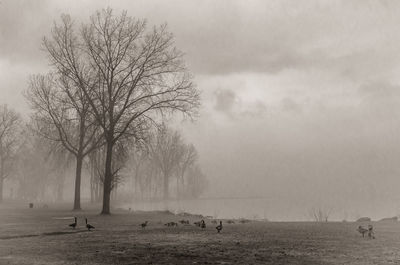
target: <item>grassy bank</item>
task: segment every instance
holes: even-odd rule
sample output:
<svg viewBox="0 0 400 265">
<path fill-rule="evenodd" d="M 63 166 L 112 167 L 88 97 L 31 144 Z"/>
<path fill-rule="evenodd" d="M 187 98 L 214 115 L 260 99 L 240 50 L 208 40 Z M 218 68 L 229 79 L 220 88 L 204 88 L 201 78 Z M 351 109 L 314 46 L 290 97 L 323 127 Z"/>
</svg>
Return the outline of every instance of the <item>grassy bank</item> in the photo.
<svg viewBox="0 0 400 265">
<path fill-rule="evenodd" d="M 193 225 L 180 225 L 176 227 L 166 227 L 164 223 L 188 218 L 191 224 L 200 219 L 192 216 L 184 217 L 162 212 L 130 212 L 116 209 L 112 216 L 100 216 L 97 209 L 91 209 L 79 212 L 70 212 L 67 207 L 51 205 L 47 208 L 37 208 L 29 209 L 24 205 L 19 205 L 15 208 L 3 204 L 0 208 L 0 264 L 77 264 L 81 265 L 98 264 L 361 264 L 400 264 L 400 225 L 396 223 L 374 223 L 376 239 L 372 240 L 361 237 L 356 230 L 358 223 L 327 223 L 321 224 L 305 223 L 253 222 L 242 224 L 225 224 L 221 234 L 216 233 L 215 224 L 211 224 L 211 220 L 206 220 L 207 228 L 203 230 Z M 78 217 L 78 226 L 75 230 L 67 226 L 74 215 Z M 97 228 L 90 233 L 85 229 L 84 217 L 88 218 L 90 224 Z M 150 222 L 147 228 L 142 230 L 140 224 L 146 220 Z"/>
</svg>

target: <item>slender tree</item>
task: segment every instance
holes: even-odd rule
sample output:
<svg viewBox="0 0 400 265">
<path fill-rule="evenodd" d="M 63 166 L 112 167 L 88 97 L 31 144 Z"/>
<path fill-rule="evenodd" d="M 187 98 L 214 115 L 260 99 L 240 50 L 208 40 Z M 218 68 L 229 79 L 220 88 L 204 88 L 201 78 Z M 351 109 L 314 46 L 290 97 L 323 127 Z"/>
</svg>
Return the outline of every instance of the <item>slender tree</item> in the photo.
<svg viewBox="0 0 400 265">
<path fill-rule="evenodd" d="M 182 140 L 178 132 L 170 130 L 163 124 L 157 132 L 156 136 L 154 137 L 153 144 L 150 145 L 152 157 L 156 165 L 162 173 L 163 177 L 163 195 L 164 199 L 169 199 L 169 187 L 170 179 L 172 174 L 177 171 L 179 162 L 182 160 L 183 154 L 181 146 L 182 146 Z"/>
<path fill-rule="evenodd" d="M 207 187 L 208 184 L 206 176 L 202 171 L 199 165 L 195 164 L 189 168 L 187 175 L 187 183 L 186 192 L 188 197 L 194 198 L 198 198 L 204 191 Z"/>
<path fill-rule="evenodd" d="M 112 10 L 106 9 L 95 13 L 87 24 L 83 24 L 80 32 L 74 31 L 74 25 L 67 15 L 63 17 L 61 25 L 56 25 L 53 31 L 58 33 L 45 41 L 48 54 L 54 67 L 74 84 L 82 90 L 91 107 L 91 111 L 97 122 L 101 126 L 105 140 L 105 169 L 102 214 L 110 214 L 110 194 L 112 186 L 112 163 L 115 146 L 120 138 L 130 134 L 132 129 L 141 124 L 157 122 L 157 114 L 163 115 L 177 111 L 189 115 L 194 114 L 199 102 L 199 95 L 192 82 L 192 78 L 186 68 L 182 59 L 182 53 L 175 48 L 172 35 L 167 30 L 165 25 L 146 31 L 146 22 L 129 17 L 125 11 L 119 16 L 113 15 Z"/>
<path fill-rule="evenodd" d="M 84 159 L 87 155 L 102 144 L 102 136 L 95 121 L 89 111 L 90 106 L 85 96 L 80 88 L 65 77 L 62 72 L 45 75 L 36 75 L 31 78 L 30 86 L 27 92 L 27 97 L 31 104 L 34 113 L 33 117 L 36 122 L 36 132 L 45 138 L 62 144 L 62 146 L 74 156 L 76 162 L 75 179 L 74 210 L 81 210 L 80 198 L 82 167 Z M 53 33 L 55 40 L 60 41 L 59 31 L 55 30 Z"/>
<path fill-rule="evenodd" d="M 51 158 L 48 160 L 51 165 L 52 173 L 56 176 L 52 178 L 55 186 L 55 199 L 58 203 L 63 201 L 64 185 L 66 177 L 68 171 L 71 167 L 74 161 L 75 157 L 59 142 L 47 141 L 48 149 L 48 154 Z"/>
<path fill-rule="evenodd" d="M 0 108 L 0 203 L 3 199 L 3 188 L 5 179 L 9 178 L 14 168 L 14 161 L 16 153 L 18 147 L 20 124 L 21 120 L 19 115 L 13 110 L 8 108 L 7 105 L 1 105 Z"/>
<path fill-rule="evenodd" d="M 178 164 L 177 173 L 177 195 L 178 199 L 179 197 L 183 192 L 185 188 L 185 175 L 188 169 L 194 165 L 198 158 L 198 154 L 196 149 L 193 144 L 182 144 L 181 147 L 181 158 Z M 181 185 L 181 190 L 179 189 L 179 185 Z"/>
</svg>

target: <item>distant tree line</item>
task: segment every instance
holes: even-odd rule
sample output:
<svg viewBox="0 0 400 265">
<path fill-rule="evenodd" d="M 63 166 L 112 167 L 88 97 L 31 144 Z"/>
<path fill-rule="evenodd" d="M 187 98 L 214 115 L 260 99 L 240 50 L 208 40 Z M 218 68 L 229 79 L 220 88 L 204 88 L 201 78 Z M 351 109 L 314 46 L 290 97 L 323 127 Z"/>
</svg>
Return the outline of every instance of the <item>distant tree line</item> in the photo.
<svg viewBox="0 0 400 265">
<path fill-rule="evenodd" d="M 169 199 L 171 195 L 171 186 L 173 189 L 172 193 L 176 199 L 196 198 L 203 192 L 207 185 L 206 178 L 201 169 L 198 163 L 198 155 L 197 151 L 193 145 L 185 143 L 179 133 L 170 129 L 163 125 L 152 134 L 150 134 L 144 147 L 131 150 L 135 153 L 129 157 L 129 169 L 132 175 L 132 184 L 134 191 L 133 196 L 136 198 L 147 199 L 158 198 Z"/>
<path fill-rule="evenodd" d="M 130 201 L 174 198 L 179 199 L 198 198 L 207 186 L 207 180 L 199 165 L 197 151 L 193 145 L 185 142 L 179 132 L 168 128 L 164 123 L 148 132 L 147 136 L 139 142 L 128 141 L 117 146 L 113 164 L 113 175 L 112 190 L 118 200 L 117 191 L 119 186 L 124 187 L 123 191 L 127 194 L 121 194 L 121 198 L 128 196 Z M 18 187 L 15 191 L 15 197 L 32 201 L 49 201 L 60 202 L 64 200 L 64 194 L 66 180 L 74 175 L 75 157 L 58 142 L 43 137 L 32 128 L 37 121 L 32 120 L 29 124 L 23 124 L 21 119 L 14 128 L 17 133 L 13 142 L 12 152 L 8 154 L 10 161 L 4 159 L 7 165 L 1 172 L 7 172 L 7 177 L 17 183 Z M 103 147 L 99 147 L 89 154 L 84 160 L 83 173 L 88 177 L 90 186 L 90 202 L 101 202 L 104 179 L 104 161 L 105 153 Z M 2 107 L 10 111 L 7 106 Z"/>
</svg>

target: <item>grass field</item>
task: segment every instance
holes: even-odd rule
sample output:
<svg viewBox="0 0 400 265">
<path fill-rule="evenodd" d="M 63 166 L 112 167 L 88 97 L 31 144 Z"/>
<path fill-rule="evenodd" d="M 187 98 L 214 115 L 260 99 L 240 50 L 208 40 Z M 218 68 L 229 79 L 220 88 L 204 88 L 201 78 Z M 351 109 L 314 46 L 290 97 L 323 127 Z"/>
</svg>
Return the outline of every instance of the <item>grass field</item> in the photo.
<svg viewBox="0 0 400 265">
<path fill-rule="evenodd" d="M 356 230 L 358 223 L 304 223 L 252 222 L 244 224 L 225 224 L 221 234 L 216 233 L 215 225 L 206 220 L 207 228 L 203 230 L 193 225 L 174 227 L 165 227 L 163 223 L 180 220 L 181 216 L 160 212 L 130 212 L 116 209 L 111 216 L 100 216 L 97 209 L 72 213 L 66 207 L 50 205 L 48 209 L 40 208 L 28 209 L 25 205 L 13 206 L 3 204 L 0 208 L 0 264 L 24 264 L 28 265 L 49 264 L 183 264 L 330 264 L 400 264 L 400 223 L 373 223 L 375 231 L 376 239 L 362 238 Z M 67 226 L 73 219 L 55 219 L 74 215 L 78 216 L 78 227 L 74 230 Z M 84 219 L 85 215 L 96 229 L 89 233 L 85 228 Z M 141 229 L 140 224 L 146 220 L 150 221 L 147 229 Z M 200 219 L 193 217 L 184 217 L 192 222 Z"/>
</svg>

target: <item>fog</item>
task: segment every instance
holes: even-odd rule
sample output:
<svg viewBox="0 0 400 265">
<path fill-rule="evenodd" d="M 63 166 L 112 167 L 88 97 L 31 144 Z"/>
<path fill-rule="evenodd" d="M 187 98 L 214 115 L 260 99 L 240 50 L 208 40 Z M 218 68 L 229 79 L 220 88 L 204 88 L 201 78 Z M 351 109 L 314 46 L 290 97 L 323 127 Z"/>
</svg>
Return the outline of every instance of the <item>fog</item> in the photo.
<svg viewBox="0 0 400 265">
<path fill-rule="evenodd" d="M 177 115 L 168 121 L 170 128 L 179 131 L 184 142 L 193 144 L 198 153 L 198 163 L 207 179 L 207 188 L 196 198 L 169 201 L 170 210 L 192 212 L 223 217 L 267 218 L 271 220 L 310 220 L 309 210 L 314 207 L 331 209 L 331 220 L 354 219 L 363 216 L 379 219 L 400 214 L 400 164 L 398 160 L 400 153 L 400 93 L 399 78 L 400 62 L 399 3 L 391 1 L 310 1 L 299 3 L 291 1 L 64 1 L 23 1 L 1 0 L 0 8 L 0 104 L 7 104 L 28 120 L 31 110 L 22 93 L 28 88 L 29 75 L 47 72 L 50 66 L 41 44 L 43 36 L 49 36 L 53 21 L 58 21 L 62 13 L 68 13 L 78 25 L 83 22 L 98 9 L 110 7 L 118 11 L 127 10 L 129 16 L 147 19 L 149 26 L 168 23 L 168 29 L 174 34 L 176 46 L 185 53 L 184 59 L 194 77 L 194 82 L 201 93 L 201 104 L 198 117 L 192 122 Z M 127 199 L 121 195 L 119 206 L 141 209 L 156 209 L 165 207 L 165 202 L 160 204 Z M 63 200 L 72 203 L 74 168 L 66 173 Z M 83 172 L 82 201 L 90 201 L 90 173 Z M 128 194 L 132 183 L 127 177 L 119 184 L 122 194 Z M 11 179 L 6 181 L 4 193 L 6 198 L 10 196 L 10 187 L 19 188 Z"/>
</svg>

